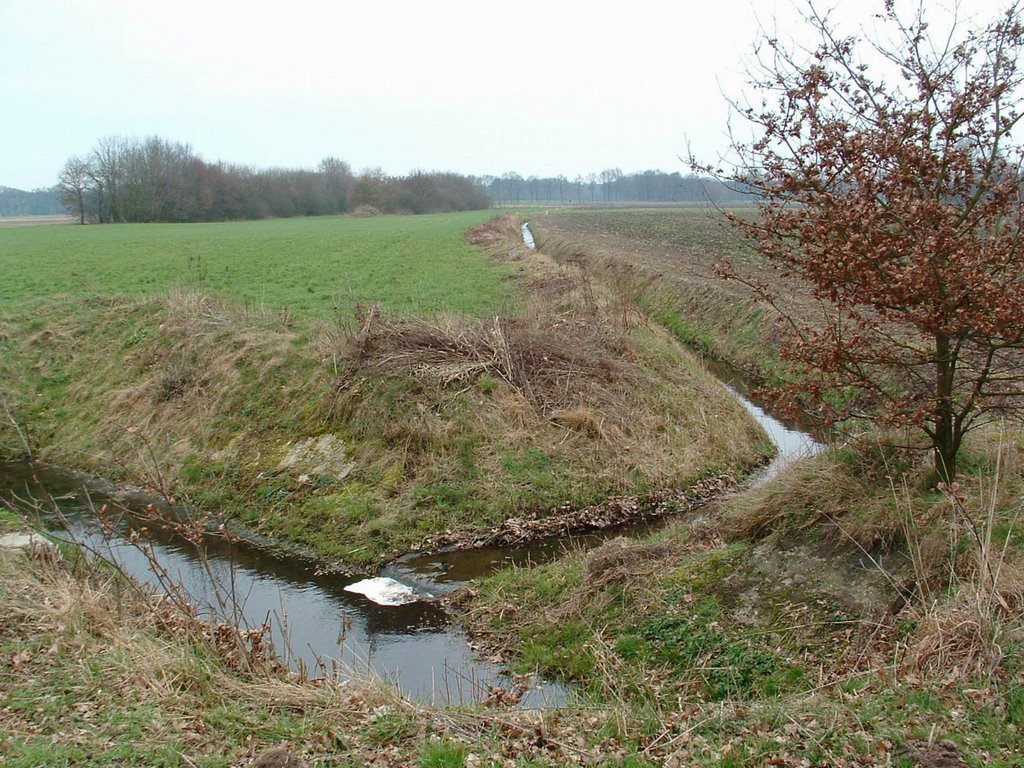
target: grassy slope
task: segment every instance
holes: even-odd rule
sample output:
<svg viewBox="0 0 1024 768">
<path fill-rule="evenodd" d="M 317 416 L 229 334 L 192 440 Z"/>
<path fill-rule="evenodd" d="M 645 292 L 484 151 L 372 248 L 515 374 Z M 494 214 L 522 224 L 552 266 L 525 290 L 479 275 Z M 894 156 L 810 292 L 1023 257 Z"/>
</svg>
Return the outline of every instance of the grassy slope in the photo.
<svg viewBox="0 0 1024 768">
<path fill-rule="evenodd" d="M 619 328 L 570 272 L 535 258 L 495 264 L 461 239 L 467 216 L 358 220 L 300 220 L 238 225 L 240 235 L 259 231 L 281 247 L 261 244 L 264 260 L 314 242 L 328 230 L 340 239 L 357 239 L 396 275 L 401 291 L 378 283 L 371 293 L 386 307 L 382 324 L 400 338 L 410 330 L 394 317 L 405 307 L 404 294 L 426 284 L 461 307 L 473 298 L 480 313 L 494 309 L 494 295 L 512 295 L 525 319 L 507 331 L 535 350 L 530 394 L 501 377 L 494 362 L 458 373 L 465 360 L 389 367 L 387 346 L 353 364 L 353 333 L 363 327 L 349 316 L 347 326 L 313 312 L 299 320 L 272 311 L 256 312 L 208 295 L 212 281 L 152 297 L 31 299 L 24 291 L 21 301 L 0 317 L 1 375 L 11 382 L 7 400 L 42 458 L 138 482 L 169 480 L 205 509 L 230 512 L 267 534 L 295 541 L 351 563 L 369 566 L 409 548 L 428 535 L 452 529 L 486 530 L 515 515 L 598 501 L 607 495 L 686 486 L 710 474 L 737 470 L 763 458 L 762 438 L 739 406 L 722 400 L 711 378 L 669 338 L 641 325 Z M 335 441 L 327 467 L 281 466 L 291 447 L 305 439 L 328 435 Z M 487 322 L 451 315 L 411 330 L 490 338 Z M 175 236 L 179 244 L 195 237 L 189 227 L 113 228 L 113 236 Z M 431 250 L 412 249 L 403 261 L 394 250 L 394 240 L 411 238 L 420 221 Z M 321 256 L 312 250 L 297 268 L 292 257 L 276 259 L 300 278 Z M 19 436 L 4 424 L 0 442 L 11 454 L 19 451 Z M 558 371 L 544 366 L 567 349 L 579 358 Z M 51 236 L 65 238 L 69 230 L 92 238 L 98 227 L 51 229 Z M 487 279 L 487 290 L 471 295 L 480 276 Z M 418 271 L 425 257 L 431 264 L 429 280 Z M 516 288 L 502 280 L 511 273 L 522 276 Z"/>
</svg>

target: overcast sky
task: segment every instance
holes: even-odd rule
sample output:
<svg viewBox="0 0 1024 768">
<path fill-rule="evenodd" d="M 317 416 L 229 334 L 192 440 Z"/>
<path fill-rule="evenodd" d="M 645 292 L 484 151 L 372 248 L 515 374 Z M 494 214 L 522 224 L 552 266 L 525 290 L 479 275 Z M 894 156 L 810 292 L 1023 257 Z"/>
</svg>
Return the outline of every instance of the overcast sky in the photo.
<svg viewBox="0 0 1024 768">
<path fill-rule="evenodd" d="M 347 160 L 355 170 L 375 165 L 397 175 L 417 168 L 478 174 L 576 175 L 605 169 L 687 171 L 680 159 L 689 144 L 699 156 L 713 160 L 725 147 L 728 111 L 725 95 L 743 91 L 743 65 L 762 26 L 777 25 L 783 35 L 800 37 L 790 0 L 675 0 L 616 2 L 459 2 L 335 1 L 107 0 L 0 0 L 0 184 L 25 189 L 51 185 L 68 156 L 87 153 L 101 136 L 159 136 L 189 144 L 204 158 L 259 166 L 311 167 L 328 154 Z M 840 8 L 845 18 L 867 22 L 882 0 L 857 0 Z M 963 0 L 963 11 L 987 20 L 1006 2 Z"/>
</svg>

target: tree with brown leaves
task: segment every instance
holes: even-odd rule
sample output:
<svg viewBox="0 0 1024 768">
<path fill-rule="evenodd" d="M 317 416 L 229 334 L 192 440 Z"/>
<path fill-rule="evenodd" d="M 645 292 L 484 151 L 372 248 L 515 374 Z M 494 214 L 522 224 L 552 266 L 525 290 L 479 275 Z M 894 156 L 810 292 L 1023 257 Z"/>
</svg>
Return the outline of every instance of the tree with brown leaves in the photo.
<svg viewBox="0 0 1024 768">
<path fill-rule="evenodd" d="M 814 48 L 795 52 L 772 37 L 764 40 L 751 79 L 762 98 L 760 104 L 734 104 L 755 130 L 751 143 L 734 142 L 738 160 L 731 171 L 694 165 L 756 191 L 760 217 L 729 216 L 769 264 L 803 280 L 826 311 L 821 322 L 809 323 L 783 311 L 792 334 L 781 355 L 797 365 L 798 381 L 781 391 L 791 402 L 815 409 L 831 421 L 863 416 L 882 424 L 920 428 L 929 437 L 938 481 L 949 483 L 956 475 L 958 451 L 967 432 L 999 415 L 1020 413 L 1024 391 L 1024 259 L 1021 149 L 1012 136 L 1020 120 L 1024 25 L 1016 3 L 989 24 L 965 29 L 954 23 L 941 36 L 929 28 L 922 5 L 907 19 L 888 0 L 876 23 L 893 34 L 888 44 L 869 43 L 861 36 L 840 36 L 830 18 L 810 5 L 805 17 L 817 40 Z M 763 299 L 780 306 L 770 286 L 724 264 L 723 273 L 747 281 Z M 857 391 L 856 407 L 835 393 Z"/>
</svg>

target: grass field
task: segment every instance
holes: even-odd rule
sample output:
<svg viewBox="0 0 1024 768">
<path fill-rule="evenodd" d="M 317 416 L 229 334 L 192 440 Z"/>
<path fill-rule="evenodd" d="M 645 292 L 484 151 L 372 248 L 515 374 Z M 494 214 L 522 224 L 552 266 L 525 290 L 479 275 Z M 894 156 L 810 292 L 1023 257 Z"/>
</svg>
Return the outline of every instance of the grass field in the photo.
<svg viewBox="0 0 1024 768">
<path fill-rule="evenodd" d="M 493 211 L 409 217 L 394 216 L 367 218 L 324 217 L 225 223 L 31 227 L 0 229 L 0 311 L 22 310 L 58 296 L 79 298 L 97 295 L 161 296 L 174 286 L 199 285 L 208 293 L 255 308 L 286 309 L 293 317 L 323 317 L 337 306 L 346 309 L 355 303 L 380 303 L 390 314 L 419 315 L 445 310 L 484 315 L 499 306 L 508 294 L 501 280 L 503 272 L 464 240 L 463 232 L 493 217 Z"/>
</svg>

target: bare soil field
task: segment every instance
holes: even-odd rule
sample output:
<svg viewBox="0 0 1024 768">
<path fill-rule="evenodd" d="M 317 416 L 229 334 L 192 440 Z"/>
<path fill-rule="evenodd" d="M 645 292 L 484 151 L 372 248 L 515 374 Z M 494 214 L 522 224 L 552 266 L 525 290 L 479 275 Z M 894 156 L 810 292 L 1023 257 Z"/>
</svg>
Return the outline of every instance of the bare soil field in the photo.
<svg viewBox="0 0 1024 768">
<path fill-rule="evenodd" d="M 771 378 L 777 369 L 777 355 L 782 321 L 775 309 L 756 298 L 751 289 L 740 281 L 722 279 L 716 267 L 730 261 L 747 278 L 777 287 L 775 291 L 793 317 L 811 319 L 818 309 L 806 292 L 763 262 L 752 248 L 741 240 L 720 211 L 705 208 L 661 209 L 559 211 L 532 219 L 530 224 L 541 249 L 596 273 L 620 295 L 692 347 L 709 356 L 730 363 L 759 378 Z M 739 215 L 755 215 L 754 211 L 736 209 Z"/>
<path fill-rule="evenodd" d="M 72 224 L 76 222 L 75 217 L 64 215 L 49 215 L 45 216 L 26 216 L 0 217 L 0 228 L 27 227 L 31 226 Z"/>
</svg>

